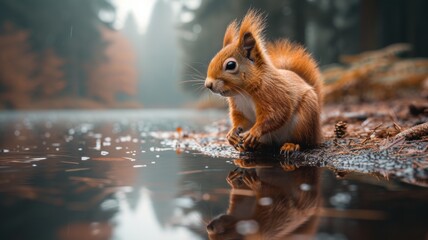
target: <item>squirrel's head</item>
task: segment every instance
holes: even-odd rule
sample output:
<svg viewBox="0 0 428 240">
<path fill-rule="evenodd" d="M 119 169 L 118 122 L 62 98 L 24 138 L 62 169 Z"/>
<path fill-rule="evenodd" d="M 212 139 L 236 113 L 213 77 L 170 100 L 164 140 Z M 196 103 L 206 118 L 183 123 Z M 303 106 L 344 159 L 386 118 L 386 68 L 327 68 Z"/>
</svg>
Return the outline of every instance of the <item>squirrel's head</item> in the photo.
<svg viewBox="0 0 428 240">
<path fill-rule="evenodd" d="M 212 92 L 228 97 L 250 91 L 258 86 L 261 80 L 261 75 L 269 60 L 266 53 L 262 32 L 264 28 L 264 23 L 262 15 L 251 9 L 244 18 L 239 28 L 235 20 L 227 27 L 223 42 L 223 47 L 210 62 L 208 69 L 207 77 L 205 81 L 205 87 L 209 88 Z"/>
</svg>

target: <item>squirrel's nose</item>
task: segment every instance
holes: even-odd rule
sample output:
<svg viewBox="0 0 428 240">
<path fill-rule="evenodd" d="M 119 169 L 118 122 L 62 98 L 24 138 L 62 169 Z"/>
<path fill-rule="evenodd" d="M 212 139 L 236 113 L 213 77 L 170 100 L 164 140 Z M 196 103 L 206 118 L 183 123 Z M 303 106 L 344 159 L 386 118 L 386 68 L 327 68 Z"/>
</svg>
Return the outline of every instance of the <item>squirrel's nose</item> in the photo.
<svg viewBox="0 0 428 240">
<path fill-rule="evenodd" d="M 211 222 L 211 223 L 206 226 L 208 227 L 206 227 L 208 232 L 210 233 L 214 233 L 214 229 L 215 231 L 213 222 Z"/>
<path fill-rule="evenodd" d="M 212 90 L 213 86 L 213 83 L 211 82 L 206 82 L 205 85 L 205 87 L 211 90 Z"/>
</svg>

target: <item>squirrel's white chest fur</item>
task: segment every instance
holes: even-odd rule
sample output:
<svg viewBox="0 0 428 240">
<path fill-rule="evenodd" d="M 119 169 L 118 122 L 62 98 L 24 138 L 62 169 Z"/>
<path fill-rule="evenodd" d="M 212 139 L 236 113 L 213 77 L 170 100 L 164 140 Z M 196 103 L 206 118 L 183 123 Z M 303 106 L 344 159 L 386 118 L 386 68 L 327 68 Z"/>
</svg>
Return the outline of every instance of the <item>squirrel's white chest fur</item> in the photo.
<svg viewBox="0 0 428 240">
<path fill-rule="evenodd" d="M 272 144 L 281 145 L 287 142 L 292 142 L 291 136 L 294 129 L 297 124 L 298 119 L 297 115 L 291 117 L 288 121 L 285 121 L 283 125 L 278 129 L 266 134 L 261 137 L 260 142 L 267 144 Z M 254 103 L 251 97 L 247 95 L 240 95 L 233 96 L 237 110 L 243 113 L 244 116 L 249 120 L 252 126 L 256 121 L 256 108 Z M 248 131 L 250 129 L 244 129 L 244 131 Z"/>
<path fill-rule="evenodd" d="M 251 97 L 247 95 L 243 94 L 239 94 L 239 95 L 234 96 L 234 98 L 237 110 L 243 113 L 246 118 L 253 124 L 255 123 L 256 119 L 256 110 L 255 105 Z"/>
</svg>

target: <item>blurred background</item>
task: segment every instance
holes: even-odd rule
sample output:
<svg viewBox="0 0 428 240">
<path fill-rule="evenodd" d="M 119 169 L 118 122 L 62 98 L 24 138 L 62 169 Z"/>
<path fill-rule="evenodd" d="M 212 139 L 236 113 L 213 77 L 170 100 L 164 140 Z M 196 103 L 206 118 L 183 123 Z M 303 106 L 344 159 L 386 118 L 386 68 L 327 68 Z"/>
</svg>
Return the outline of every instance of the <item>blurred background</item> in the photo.
<svg viewBox="0 0 428 240">
<path fill-rule="evenodd" d="M 285 37 L 305 45 L 324 69 L 335 70 L 329 72 L 331 80 L 340 80 L 345 70 L 354 69 L 353 62 L 359 53 L 383 48 L 398 43 L 407 43 L 397 46 L 399 50 L 389 49 L 372 52 L 371 57 L 393 53 L 404 54 L 404 59 L 415 59 L 400 70 L 400 74 L 410 71 L 414 79 L 416 74 L 416 85 L 421 84 L 428 74 L 428 63 L 424 57 L 428 56 L 428 34 L 426 28 L 428 21 L 428 1 L 422 0 L 285 0 L 279 1 L 229 0 L 57 0 L 0 0 L 0 109 L 71 109 L 88 108 L 92 109 L 121 108 L 165 108 L 217 106 L 212 102 L 204 102 L 208 95 L 201 85 L 188 80 L 204 79 L 207 66 L 211 58 L 221 47 L 224 30 L 229 22 L 242 17 L 250 7 L 267 12 L 268 27 L 266 33 L 269 39 Z M 384 73 L 397 68 L 395 59 L 382 66 Z"/>
</svg>

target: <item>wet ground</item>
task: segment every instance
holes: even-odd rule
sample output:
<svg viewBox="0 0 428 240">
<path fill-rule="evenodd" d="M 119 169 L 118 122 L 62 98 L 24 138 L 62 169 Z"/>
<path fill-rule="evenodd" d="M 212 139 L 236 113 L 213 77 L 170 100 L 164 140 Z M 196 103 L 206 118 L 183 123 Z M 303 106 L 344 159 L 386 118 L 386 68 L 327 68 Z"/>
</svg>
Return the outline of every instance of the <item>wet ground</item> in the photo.
<svg viewBox="0 0 428 240">
<path fill-rule="evenodd" d="M 167 111 L 70 111 L 66 112 L 42 112 L 0 113 L 1 134 L 0 153 L 0 239 L 208 239 L 208 234 L 217 239 L 264 239 L 283 239 L 306 236 L 310 239 L 428 239 L 428 190 L 418 179 L 426 177 L 426 169 L 415 167 L 415 162 L 426 160 L 426 155 L 419 154 L 417 159 L 391 159 L 380 153 L 374 156 L 370 151 L 351 159 L 334 156 L 311 155 L 302 159 L 285 159 L 280 156 L 241 156 L 224 143 L 225 112 Z"/>
</svg>

